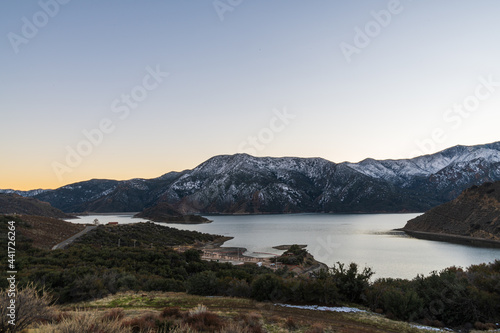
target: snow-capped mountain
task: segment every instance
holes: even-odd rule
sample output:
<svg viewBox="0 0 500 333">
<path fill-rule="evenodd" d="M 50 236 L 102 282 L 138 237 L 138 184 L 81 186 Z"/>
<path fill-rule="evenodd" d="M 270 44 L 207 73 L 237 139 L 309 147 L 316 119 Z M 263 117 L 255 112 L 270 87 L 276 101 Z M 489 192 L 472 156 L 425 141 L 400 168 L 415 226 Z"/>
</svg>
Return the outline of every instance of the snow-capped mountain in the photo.
<svg viewBox="0 0 500 333">
<path fill-rule="evenodd" d="M 386 201 L 396 200 L 396 190 L 385 186 L 379 181 L 366 176 L 342 164 L 336 164 L 320 158 L 259 158 L 244 154 L 226 156 L 216 156 L 181 176 L 162 192 L 158 200 L 175 204 L 182 212 L 233 213 L 271 213 L 320 211 L 321 212 L 344 211 L 364 211 L 368 206 L 372 210 L 386 210 Z"/>
<path fill-rule="evenodd" d="M 0 193 L 9 194 L 17 194 L 24 197 L 32 197 L 47 191 L 50 191 L 46 189 L 39 189 L 24 191 L 8 189 L 0 189 Z"/>
<path fill-rule="evenodd" d="M 278 213 L 301 212 L 384 212 L 423 211 L 454 198 L 470 186 L 500 179 L 500 142 L 490 144 L 474 146 L 456 146 L 434 154 L 400 160 L 379 160 L 367 159 L 357 163 L 334 163 L 321 158 L 271 157 L 255 157 L 244 154 L 215 156 L 193 169 L 180 172 L 171 172 L 155 179 L 134 179 L 126 181 L 102 180 L 92 180 L 68 185 L 55 190 L 46 190 L 33 196 L 67 212 L 97 212 L 138 211 L 161 202 L 166 202 L 184 213 Z"/>
<path fill-rule="evenodd" d="M 429 177 L 445 169 L 453 169 L 454 167 L 461 169 L 468 164 L 473 165 L 480 161 L 487 161 L 488 164 L 500 162 L 500 142 L 476 146 L 456 146 L 434 154 L 421 156 L 412 159 L 392 160 L 381 160 L 367 159 L 357 163 L 346 163 L 352 168 L 366 175 L 374 178 L 381 179 L 406 187 L 411 185 L 415 178 L 424 177 Z"/>
</svg>

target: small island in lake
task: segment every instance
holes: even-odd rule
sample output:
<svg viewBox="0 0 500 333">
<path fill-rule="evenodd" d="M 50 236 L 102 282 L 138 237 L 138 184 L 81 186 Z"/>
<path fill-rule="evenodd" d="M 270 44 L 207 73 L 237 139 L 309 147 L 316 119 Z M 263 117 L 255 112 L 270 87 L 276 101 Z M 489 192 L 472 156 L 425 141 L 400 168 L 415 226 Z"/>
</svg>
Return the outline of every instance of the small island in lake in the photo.
<svg viewBox="0 0 500 333">
<path fill-rule="evenodd" d="M 289 250 L 291 246 L 297 247 L 301 249 L 303 249 L 307 247 L 307 245 L 299 245 L 295 244 L 293 245 L 285 245 L 273 246 L 272 248 L 280 250 Z"/>
<path fill-rule="evenodd" d="M 160 202 L 153 206 L 145 209 L 141 212 L 133 216 L 135 217 L 146 218 L 155 222 L 173 223 L 184 224 L 194 224 L 209 223 L 213 221 L 198 215 L 187 214 L 183 214 L 178 210 L 171 205 L 165 202 Z"/>
</svg>

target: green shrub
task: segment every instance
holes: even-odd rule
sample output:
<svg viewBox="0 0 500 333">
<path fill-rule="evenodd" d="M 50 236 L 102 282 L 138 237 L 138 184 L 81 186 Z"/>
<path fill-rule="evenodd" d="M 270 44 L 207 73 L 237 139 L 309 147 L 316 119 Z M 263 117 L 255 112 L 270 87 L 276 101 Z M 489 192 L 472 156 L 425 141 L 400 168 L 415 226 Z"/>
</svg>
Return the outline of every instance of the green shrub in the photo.
<svg viewBox="0 0 500 333">
<path fill-rule="evenodd" d="M 338 262 L 330 269 L 330 273 L 337 288 L 340 296 L 343 300 L 349 302 L 362 303 L 365 297 L 366 291 L 369 285 L 369 280 L 374 273 L 369 267 L 365 267 L 362 272 L 358 272 L 358 265 L 351 262 L 347 268 L 343 263 Z"/>
<path fill-rule="evenodd" d="M 286 251 L 279 257 L 276 259 L 280 262 L 286 265 L 299 265 L 303 263 L 305 258 L 307 255 L 307 250 L 303 249 L 299 246 L 295 244 L 294 244 Z"/>
<path fill-rule="evenodd" d="M 402 320 L 412 321 L 421 318 L 424 302 L 414 289 L 411 281 L 396 279 L 379 279 L 371 287 L 368 293 L 367 297 L 369 304 L 372 310 L 381 309 L 390 317 Z"/>
<path fill-rule="evenodd" d="M 245 297 L 247 298 L 251 296 L 251 290 L 249 285 L 247 281 L 229 277 L 224 278 L 219 280 L 219 293 L 226 296 L 237 297 Z"/>
<path fill-rule="evenodd" d="M 192 276 L 187 280 L 186 285 L 186 290 L 189 294 L 204 295 L 216 295 L 218 290 L 218 280 L 215 273 L 211 271 L 203 271 L 205 272 L 198 273 Z"/>
<path fill-rule="evenodd" d="M 265 274 L 257 277 L 251 284 L 251 297 L 259 301 L 271 300 L 272 301 L 283 301 L 284 295 L 283 284 L 282 280 L 278 276 L 271 274 Z"/>
</svg>

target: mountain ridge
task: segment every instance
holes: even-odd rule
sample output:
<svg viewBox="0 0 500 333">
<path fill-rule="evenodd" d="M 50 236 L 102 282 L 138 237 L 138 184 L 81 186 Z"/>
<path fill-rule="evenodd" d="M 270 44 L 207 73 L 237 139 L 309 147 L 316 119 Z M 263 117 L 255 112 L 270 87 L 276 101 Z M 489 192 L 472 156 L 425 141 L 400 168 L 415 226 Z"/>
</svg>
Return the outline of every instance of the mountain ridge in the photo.
<svg viewBox="0 0 500 333">
<path fill-rule="evenodd" d="M 69 184 L 54 190 L 40 191 L 32 196 L 49 203 L 65 212 L 95 212 L 140 211 L 163 202 L 167 203 L 184 214 L 201 213 L 247 214 L 274 213 L 322 212 L 333 213 L 414 212 L 424 211 L 455 198 L 466 188 L 486 182 L 500 180 L 500 141 L 495 143 L 473 146 L 455 146 L 436 153 L 408 159 L 394 160 L 384 160 L 366 159 L 357 163 L 346 162 L 335 163 L 322 158 L 276 157 L 256 157 L 246 154 L 216 155 L 192 169 L 179 172 L 170 172 L 153 179 L 137 178 L 123 181 L 109 180 L 93 180 Z"/>
<path fill-rule="evenodd" d="M 16 214 L 40 216 L 55 218 L 72 218 L 73 216 L 67 214 L 53 206 L 50 203 L 38 200 L 32 197 L 24 197 L 14 193 L 0 193 L 0 215 L 7 215 Z"/>
</svg>

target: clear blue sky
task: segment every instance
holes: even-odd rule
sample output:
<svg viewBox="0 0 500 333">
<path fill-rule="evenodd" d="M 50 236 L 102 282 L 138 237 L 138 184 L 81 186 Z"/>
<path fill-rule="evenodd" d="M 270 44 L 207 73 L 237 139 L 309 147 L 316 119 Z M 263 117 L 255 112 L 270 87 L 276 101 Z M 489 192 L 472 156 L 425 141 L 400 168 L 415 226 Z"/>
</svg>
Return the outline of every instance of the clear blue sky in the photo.
<svg viewBox="0 0 500 333">
<path fill-rule="evenodd" d="M 498 39 L 500 3 L 496 1 L 350 1 L 304 0 L 136 1 L 58 0 L 25 1 L 5 0 L 0 6 L 0 66 L 1 145 L 0 188 L 55 188 L 72 182 L 94 178 L 130 179 L 136 177 L 152 178 L 173 170 L 192 168 L 214 155 L 245 152 L 260 156 L 322 157 L 335 162 L 409 157 L 422 153 L 430 153 L 458 144 L 472 145 L 500 140 L 500 44 Z"/>
</svg>

